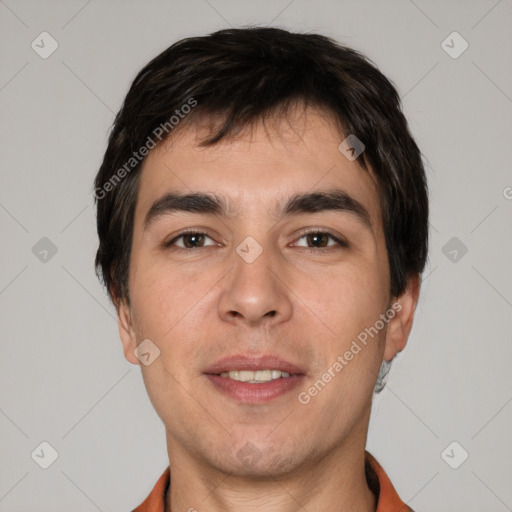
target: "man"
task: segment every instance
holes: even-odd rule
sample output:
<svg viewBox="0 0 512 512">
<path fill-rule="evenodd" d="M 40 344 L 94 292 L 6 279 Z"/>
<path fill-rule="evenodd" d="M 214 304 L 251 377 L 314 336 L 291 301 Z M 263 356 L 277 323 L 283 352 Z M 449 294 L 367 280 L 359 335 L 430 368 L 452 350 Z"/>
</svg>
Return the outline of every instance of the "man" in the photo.
<svg viewBox="0 0 512 512">
<path fill-rule="evenodd" d="M 274 28 L 227 29 L 207 36 L 181 40 L 151 61 L 135 78 L 114 124 L 104 159 L 95 181 L 99 246 L 95 263 L 118 312 L 119 329 L 126 359 L 140 366 L 150 400 L 165 425 L 169 464 L 149 495 L 135 511 L 359 511 L 398 512 L 410 510 L 399 497 L 381 466 L 365 449 L 373 393 L 382 388 L 391 361 L 405 346 L 412 326 L 428 244 L 428 193 L 421 155 L 402 113 L 398 94 L 388 79 L 363 55 L 320 35 L 297 34 Z"/>
</svg>

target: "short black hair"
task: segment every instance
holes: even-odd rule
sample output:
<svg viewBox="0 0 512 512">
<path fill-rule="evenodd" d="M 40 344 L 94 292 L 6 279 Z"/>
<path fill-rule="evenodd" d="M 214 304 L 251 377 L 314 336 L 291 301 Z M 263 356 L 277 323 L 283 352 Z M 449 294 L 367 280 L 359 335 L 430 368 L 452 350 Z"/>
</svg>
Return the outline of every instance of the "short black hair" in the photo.
<svg viewBox="0 0 512 512">
<path fill-rule="evenodd" d="M 390 271 L 390 296 L 397 297 L 404 292 L 410 277 L 423 271 L 428 254 L 428 189 L 421 153 L 411 134 L 403 112 L 399 95 L 393 83 L 362 53 L 320 34 L 296 33 L 277 28 L 249 27 L 221 30 L 205 36 L 181 39 L 153 59 L 137 74 L 113 123 L 104 157 L 94 182 L 99 243 L 95 261 L 96 272 L 116 306 L 123 300 L 129 301 L 128 281 L 134 217 L 141 166 L 147 151 L 199 117 L 210 116 L 220 121 L 202 145 L 215 144 L 260 120 L 286 114 L 293 104 L 320 107 L 335 119 L 342 136 L 355 135 L 366 147 L 356 160 L 366 172 L 372 171 L 377 183 Z"/>
</svg>

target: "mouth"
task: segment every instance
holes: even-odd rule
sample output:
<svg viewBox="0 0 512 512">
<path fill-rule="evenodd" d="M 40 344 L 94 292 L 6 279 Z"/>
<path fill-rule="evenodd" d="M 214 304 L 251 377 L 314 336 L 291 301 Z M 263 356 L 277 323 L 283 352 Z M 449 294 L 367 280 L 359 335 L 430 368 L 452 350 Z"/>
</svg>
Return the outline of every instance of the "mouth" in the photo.
<svg viewBox="0 0 512 512">
<path fill-rule="evenodd" d="M 253 384 L 271 381 L 282 378 L 289 378 L 291 374 L 282 370 L 272 369 L 267 369 L 263 370 L 254 371 L 248 370 L 236 370 L 221 372 L 219 375 L 224 378 L 229 378 L 241 382 L 247 382 Z"/>
<path fill-rule="evenodd" d="M 306 374 L 305 370 L 297 365 L 277 357 L 271 356 L 251 357 L 236 355 L 221 359 L 206 369 L 204 373 L 216 391 L 238 402 L 255 404 L 269 401 L 288 393 L 302 382 Z"/>
<path fill-rule="evenodd" d="M 305 369 L 295 364 L 276 356 L 270 355 L 266 355 L 254 357 L 250 357 L 243 355 L 233 355 L 222 358 L 205 369 L 203 373 L 210 375 L 215 375 L 244 382 L 252 381 L 257 382 L 262 382 L 299 375 L 305 375 Z"/>
</svg>

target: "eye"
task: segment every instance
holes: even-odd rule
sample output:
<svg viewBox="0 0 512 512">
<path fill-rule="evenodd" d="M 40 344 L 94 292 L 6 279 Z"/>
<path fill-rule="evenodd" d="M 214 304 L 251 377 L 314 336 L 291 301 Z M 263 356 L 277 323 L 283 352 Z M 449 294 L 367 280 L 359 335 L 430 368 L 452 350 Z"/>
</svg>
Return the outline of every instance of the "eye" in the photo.
<svg viewBox="0 0 512 512">
<path fill-rule="evenodd" d="M 165 247 L 169 248 L 170 247 L 174 246 L 178 247 L 182 249 L 199 249 L 204 247 L 207 245 L 204 245 L 206 239 L 213 241 L 207 234 L 202 232 L 191 231 L 181 233 L 170 241 L 165 243 Z M 215 241 L 214 243 L 208 245 L 215 245 Z"/>
<path fill-rule="evenodd" d="M 304 240 L 305 243 L 295 242 L 294 246 L 302 247 L 313 252 L 320 252 L 331 247 L 335 246 L 348 248 L 350 246 L 346 242 L 333 234 L 326 231 L 316 230 L 303 233 L 298 240 Z M 163 243 L 166 248 L 176 247 L 182 249 L 200 249 L 205 247 L 218 245 L 215 241 L 204 232 L 196 231 L 187 231 L 179 234 L 168 242 Z M 205 240 L 209 240 L 213 243 L 207 244 Z"/>
<path fill-rule="evenodd" d="M 337 245 L 338 246 L 348 248 L 348 244 L 344 241 L 329 232 L 316 230 L 317 231 L 310 231 L 302 234 L 298 240 L 305 239 L 305 246 L 298 243 L 294 244 L 295 245 L 305 247 L 311 250 L 320 249 L 320 250 Z M 329 243 L 329 238 L 332 243 Z"/>
</svg>

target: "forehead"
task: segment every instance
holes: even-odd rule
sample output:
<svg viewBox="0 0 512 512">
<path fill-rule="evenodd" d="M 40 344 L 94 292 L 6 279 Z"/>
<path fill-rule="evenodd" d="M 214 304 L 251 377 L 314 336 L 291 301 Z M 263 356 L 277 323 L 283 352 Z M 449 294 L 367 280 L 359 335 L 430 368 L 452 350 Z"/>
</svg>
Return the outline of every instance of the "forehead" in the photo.
<svg viewBox="0 0 512 512">
<path fill-rule="evenodd" d="M 374 178 L 355 161 L 350 161 L 338 148 L 344 137 L 330 117 L 320 110 L 309 108 L 271 123 L 258 122 L 236 136 L 223 139 L 214 145 L 200 146 L 201 142 L 211 134 L 211 123 L 207 120 L 192 123 L 176 132 L 172 137 L 149 153 L 142 166 L 136 212 L 136 222 L 140 225 L 147 213 L 158 199 L 169 193 L 186 194 L 197 193 L 211 193 L 223 198 L 227 210 L 234 216 L 247 215 L 275 217 L 285 202 L 294 195 L 323 190 L 341 189 L 368 209 L 371 224 L 379 230 L 381 222 L 378 194 Z"/>
</svg>

